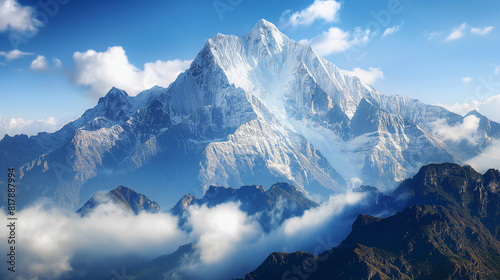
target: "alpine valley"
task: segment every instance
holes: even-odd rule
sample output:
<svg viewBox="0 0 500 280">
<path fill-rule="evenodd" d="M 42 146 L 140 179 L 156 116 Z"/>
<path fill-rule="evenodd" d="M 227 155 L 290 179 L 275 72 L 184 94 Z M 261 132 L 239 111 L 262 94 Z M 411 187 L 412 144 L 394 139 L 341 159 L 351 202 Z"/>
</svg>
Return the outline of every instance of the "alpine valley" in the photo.
<svg viewBox="0 0 500 280">
<path fill-rule="evenodd" d="M 77 210 L 95 191 L 126 185 L 141 193 L 146 193 L 161 205 L 172 207 L 179 198 L 190 192 L 201 198 L 210 185 L 238 188 L 243 185 L 257 185 L 270 186 L 277 182 L 286 182 L 295 186 L 309 198 L 320 203 L 330 194 L 339 193 L 363 183 L 384 190 L 395 188 L 398 182 L 415 174 L 423 164 L 445 162 L 464 163 L 478 155 L 496 139 L 500 138 L 500 125 L 474 111 L 463 117 L 438 106 L 429 105 L 403 96 L 386 96 L 317 55 L 311 47 L 291 40 L 267 20 L 260 20 L 249 33 L 241 37 L 218 34 L 207 41 L 187 71 L 181 74 L 168 88 L 154 87 L 132 97 L 122 90 L 113 88 L 82 116 L 54 133 L 43 133 L 30 137 L 24 135 L 6 136 L 0 141 L 1 168 L 15 166 L 19 170 L 18 195 L 20 207 L 46 196 L 57 204 Z M 438 126 L 456 127 L 471 119 L 479 123 L 474 139 L 448 139 L 439 133 Z"/>
</svg>

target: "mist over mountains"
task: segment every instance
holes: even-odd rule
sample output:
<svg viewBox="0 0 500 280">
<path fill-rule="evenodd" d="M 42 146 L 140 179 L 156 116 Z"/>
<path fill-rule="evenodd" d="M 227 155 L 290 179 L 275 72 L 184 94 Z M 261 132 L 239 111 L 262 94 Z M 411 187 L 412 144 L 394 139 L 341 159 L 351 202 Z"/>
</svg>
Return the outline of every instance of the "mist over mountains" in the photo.
<svg viewBox="0 0 500 280">
<path fill-rule="evenodd" d="M 0 153 L 3 157 L 2 166 L 18 166 L 20 171 L 19 198 L 23 206 L 43 196 L 74 209 L 100 189 L 110 189 L 123 184 L 136 186 L 137 191 L 146 192 L 162 205 L 173 205 L 178 197 L 190 192 L 201 196 L 210 185 L 237 187 L 250 184 L 270 185 L 280 181 L 291 183 L 318 202 L 333 194 L 363 184 L 390 190 L 405 178 L 412 175 L 424 164 L 440 162 L 464 163 L 478 156 L 500 136 L 500 125 L 473 111 L 464 118 L 441 107 L 429 105 L 402 96 L 386 96 L 317 55 L 309 46 L 299 44 L 285 36 L 271 23 L 261 19 L 249 33 L 241 37 L 219 34 L 208 40 L 187 71 L 183 73 L 167 88 L 155 87 L 131 98 L 125 91 L 114 88 L 80 118 L 54 133 L 41 133 L 36 136 L 5 136 L 0 143 Z M 466 129 L 466 134 L 456 133 Z"/>
<path fill-rule="evenodd" d="M 314 280 L 334 276 L 340 279 L 424 279 L 445 277 L 471 279 L 495 278 L 499 275 L 499 175 L 497 170 L 476 170 L 467 164 L 483 163 L 500 138 L 500 125 L 475 111 L 462 116 L 445 109 L 402 96 L 387 96 L 321 57 L 311 47 L 291 40 L 268 21 L 262 19 L 243 37 L 219 34 L 208 39 L 188 69 L 166 88 L 156 86 L 133 97 L 115 87 L 79 118 L 54 133 L 40 133 L 36 136 L 5 136 L 0 142 L 1 168 L 15 167 L 18 173 L 16 180 L 18 210 L 22 218 L 19 255 L 26 268 L 19 276 L 28 279 L 99 279 L 121 269 L 135 279 L 228 279 L 241 276 L 249 280 L 278 279 L 296 267 L 307 269 L 316 263 L 316 269 L 306 274 Z"/>
<path fill-rule="evenodd" d="M 409 206 L 387 219 L 360 214 L 352 225 L 352 231 L 338 246 L 315 255 L 298 251 L 290 254 L 274 252 L 256 269 L 246 275 L 245 280 L 270 279 L 297 279 L 301 278 L 314 279 L 497 279 L 500 275 L 500 243 L 498 237 L 498 218 L 499 205 L 498 184 L 500 177 L 499 170 L 490 170 L 482 175 L 469 166 L 462 167 L 455 164 L 444 163 L 424 166 L 413 178 L 404 181 L 393 193 L 393 197 L 405 196 L 405 204 Z"/>
</svg>

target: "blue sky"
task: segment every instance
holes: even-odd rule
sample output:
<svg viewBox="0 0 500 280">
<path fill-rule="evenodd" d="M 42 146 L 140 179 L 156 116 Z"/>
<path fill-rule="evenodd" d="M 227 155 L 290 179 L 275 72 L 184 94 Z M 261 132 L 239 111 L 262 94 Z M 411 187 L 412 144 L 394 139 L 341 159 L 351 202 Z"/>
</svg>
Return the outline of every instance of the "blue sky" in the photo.
<svg viewBox="0 0 500 280">
<path fill-rule="evenodd" d="M 0 134 L 33 133 L 40 131 L 53 131 L 95 105 L 99 96 L 103 96 L 111 86 L 123 87 L 132 95 L 155 84 L 166 86 L 189 65 L 207 39 L 219 33 L 241 36 L 248 32 L 259 19 L 264 18 L 273 23 L 290 38 L 312 46 L 317 52 L 343 69 L 353 72 L 385 94 L 405 95 L 432 104 L 441 104 L 461 114 L 475 108 L 492 119 L 500 121 L 500 114 L 497 109 L 500 104 L 500 17 L 500 2 L 496 0 L 472 1 L 375 0 L 325 1 L 313 0 L 295 1 L 227 0 L 144 1 L 111 0 L 107 1 L 59 0 L 24 1 L 20 0 L 0 0 Z"/>
</svg>

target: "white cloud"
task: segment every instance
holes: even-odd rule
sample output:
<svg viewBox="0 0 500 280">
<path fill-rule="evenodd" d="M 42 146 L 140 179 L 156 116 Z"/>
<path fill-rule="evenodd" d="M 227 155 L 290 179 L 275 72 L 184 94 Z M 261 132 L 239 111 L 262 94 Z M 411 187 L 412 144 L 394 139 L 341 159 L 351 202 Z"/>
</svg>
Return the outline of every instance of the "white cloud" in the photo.
<svg viewBox="0 0 500 280">
<path fill-rule="evenodd" d="M 474 95 L 474 96 L 479 99 L 461 103 L 447 104 L 435 104 L 441 106 L 453 112 L 463 116 L 473 110 L 477 110 L 481 114 L 494 121 L 500 123 L 500 106 L 500 94 L 498 94 L 498 89 L 500 84 L 496 77 L 500 74 L 500 65 L 494 69 L 494 73 L 488 76 L 488 78 L 478 77 Z M 463 82 L 469 81 L 467 77 L 463 78 Z M 481 100 L 481 96 L 486 99 Z"/>
<path fill-rule="evenodd" d="M 189 212 L 197 217 L 189 218 L 194 232 L 196 247 L 201 259 L 206 261 L 196 262 L 192 257 L 187 259 L 181 271 L 197 276 L 193 279 L 230 279 L 254 269 L 273 251 L 290 252 L 305 250 L 318 254 L 333 247 L 342 240 L 350 229 L 353 221 L 349 219 L 343 220 L 341 215 L 350 206 L 362 204 L 366 194 L 358 193 L 346 193 L 332 196 L 325 202 L 319 206 L 305 211 L 302 216 L 290 218 L 271 232 L 265 233 L 254 221 L 257 216 L 249 216 L 240 210 L 235 203 L 227 203 L 211 208 L 204 206 L 190 206 Z M 335 226 L 335 231 L 330 230 Z"/>
<path fill-rule="evenodd" d="M 362 81 L 365 83 L 369 84 L 373 84 L 376 80 L 381 79 L 385 78 L 384 77 L 383 71 L 379 68 L 373 68 L 371 67 L 367 70 L 366 70 L 359 68 L 355 68 L 351 71 L 343 70 L 343 72 L 347 74 L 352 76 L 356 76 Z"/>
<path fill-rule="evenodd" d="M 435 134 L 436 134 L 445 140 L 456 142 L 461 142 L 459 141 L 465 140 L 474 145 L 476 144 L 479 136 L 477 133 L 479 126 L 480 119 L 473 115 L 471 115 L 465 118 L 464 118 L 462 123 L 451 126 L 447 124 L 445 119 L 440 119 L 433 123 L 434 128 L 433 130 Z"/>
<path fill-rule="evenodd" d="M 465 162 L 470 165 L 480 172 L 483 173 L 492 168 L 500 170 L 500 140 L 494 140 L 494 142 L 487 147 L 481 154 Z"/>
<path fill-rule="evenodd" d="M 192 227 L 194 235 L 198 237 L 197 247 L 200 251 L 200 255 L 201 261 L 205 264 L 212 264 L 219 261 L 236 250 L 236 245 L 243 241 L 250 242 L 260 235 L 262 230 L 257 222 L 249 217 L 239 209 L 239 203 L 224 203 L 209 209 L 206 205 L 200 206 L 192 206 L 188 208 L 189 217 L 188 222 Z"/>
<path fill-rule="evenodd" d="M 42 55 L 38 55 L 35 60 L 32 61 L 30 68 L 31 70 L 39 72 L 46 72 L 52 69 L 46 57 Z M 62 67 L 62 63 L 58 58 L 54 58 L 53 60 L 52 58 L 52 63 L 53 67 L 57 69 L 61 69 Z"/>
<path fill-rule="evenodd" d="M 0 56 L 4 56 L 5 57 L 7 61 L 15 60 L 16 59 L 21 58 L 24 56 L 33 55 L 33 53 L 25 52 L 15 49 L 16 50 L 8 51 L 10 52 L 0 51 Z"/>
<path fill-rule="evenodd" d="M 467 24 L 465 22 L 458 27 L 454 29 L 453 30 L 446 38 L 445 41 L 450 41 L 459 39 L 463 37 L 465 29 L 467 28 Z"/>
<path fill-rule="evenodd" d="M 315 0 L 310 6 L 303 10 L 298 12 L 294 13 L 288 17 L 290 12 L 288 9 L 282 16 L 282 20 L 285 24 L 293 26 L 306 25 L 306 26 L 312 24 L 316 19 L 321 19 L 327 22 L 333 22 L 338 20 L 338 13 L 341 7 L 341 3 L 331 0 Z"/>
<path fill-rule="evenodd" d="M 394 26 L 386 29 L 383 34 L 382 37 L 384 37 L 388 35 L 392 34 L 400 30 L 402 28 L 398 25 L 396 26 Z"/>
<path fill-rule="evenodd" d="M 10 30 L 20 32 L 29 32 L 33 34 L 37 32 L 38 28 L 42 26 L 42 23 L 36 19 L 36 12 L 34 8 L 27 6 L 23 6 L 19 4 L 16 0 L 0 0 L 0 32 L 5 32 Z"/>
<path fill-rule="evenodd" d="M 490 119 L 497 122 L 500 122 L 500 110 L 497 109 L 500 108 L 500 95 L 494 95 L 482 101 L 472 101 L 465 103 L 456 103 L 452 105 L 440 105 L 451 111 L 461 115 L 464 115 L 473 110 L 476 110 Z"/>
<path fill-rule="evenodd" d="M 313 229 L 325 224 L 334 216 L 339 214 L 346 206 L 356 204 L 361 201 L 365 194 L 359 193 L 346 193 L 330 197 L 329 200 L 318 207 L 305 211 L 303 216 L 298 217 L 294 217 L 285 221 L 283 225 L 283 231 L 285 236 L 290 237 L 297 237 L 306 234 Z"/>
<path fill-rule="evenodd" d="M 180 245 L 184 244 L 186 235 L 177 226 L 177 218 L 165 213 L 150 214 L 150 213 L 131 214 L 111 203 L 101 205 L 89 215 L 83 218 L 67 210 L 52 208 L 46 203 L 32 206 L 22 210 L 16 214 L 24 221 L 18 225 L 18 232 L 16 248 L 19 263 L 23 264 L 22 269 L 16 270 L 16 279 L 56 279 L 72 271 L 76 255 L 91 262 L 98 260 L 111 260 L 127 254 L 134 254 L 151 258 L 174 250 Z M 6 238 L 7 234 L 5 226 L 0 229 L 2 238 Z M 6 242 L 0 245 L 2 252 L 6 252 Z M 6 221 L 6 214 L 0 210 L 0 217 Z"/>
<path fill-rule="evenodd" d="M 166 87 L 182 72 L 188 68 L 191 62 L 186 60 L 161 61 L 159 60 L 153 63 L 146 63 L 143 72 L 129 62 L 124 49 L 120 46 L 111 47 L 105 52 L 97 52 L 93 50 L 89 50 L 85 52 L 75 52 L 73 56 L 75 65 L 74 76 L 74 82 L 78 85 L 89 86 L 92 94 L 99 96 L 103 96 L 113 87 L 121 88 L 132 96 L 136 95 L 143 90 L 150 88 L 156 85 Z"/>
<path fill-rule="evenodd" d="M 19 134 L 25 134 L 29 136 L 34 135 L 40 132 L 55 132 L 63 126 L 63 123 L 58 121 L 55 117 L 49 117 L 45 119 L 41 119 L 33 120 L 21 118 L 12 118 L 4 119 L 0 117 L 0 139 L 4 137 L 5 134 L 12 136 Z"/>
<path fill-rule="evenodd" d="M 49 70 L 49 68 L 46 57 L 42 55 L 38 55 L 35 60 L 32 61 L 30 68 L 31 70 L 36 71 L 44 72 Z"/>
<path fill-rule="evenodd" d="M 471 28 L 471 32 L 474 34 L 481 35 L 486 35 L 491 32 L 494 28 L 493 26 L 488 26 L 490 27 L 480 28 Z"/>
<path fill-rule="evenodd" d="M 307 44 L 311 45 L 318 54 L 322 56 L 346 51 L 347 50 L 354 46 L 360 45 L 368 42 L 371 34 L 370 30 L 363 30 L 358 26 L 352 34 L 350 32 L 341 30 L 340 28 L 335 27 L 331 27 L 326 31 L 310 40 L 301 40 L 300 43 L 303 44 Z"/>
<path fill-rule="evenodd" d="M 149 62 L 145 64 L 143 73 L 142 74 L 144 89 L 150 88 L 156 85 L 166 87 L 177 78 L 178 75 L 184 71 L 190 66 L 191 62 L 190 60 L 180 61 L 182 60 L 165 61 L 157 60 L 155 63 Z"/>
<path fill-rule="evenodd" d="M 450 34 L 445 38 L 445 41 L 449 41 L 456 40 L 462 38 L 467 30 L 468 25 L 465 22 L 458 27 L 454 28 Z M 491 32 L 494 28 L 493 26 L 487 26 L 489 27 L 481 28 L 470 28 L 470 32 L 477 35 L 485 35 Z"/>
<path fill-rule="evenodd" d="M 194 251 L 192 255 L 184 259 L 184 263 L 176 272 L 194 275 L 193 279 L 231 279 L 251 270 L 258 266 L 267 255 L 274 251 L 291 252 L 303 249 L 317 254 L 334 246 L 343 239 L 350 229 L 355 215 L 349 214 L 350 219 L 342 215 L 365 203 L 366 193 L 348 193 L 332 196 L 320 206 L 305 211 L 301 217 L 290 218 L 270 232 L 265 233 L 256 220 L 260 215 L 249 216 L 239 209 L 239 203 L 229 202 L 212 207 L 191 205 L 186 212 L 187 223 L 183 228 L 178 228 L 178 219 L 167 213 L 142 213 L 134 215 L 112 203 L 102 204 L 83 218 L 65 209 L 52 208 L 47 203 L 35 204 L 20 211 L 18 215 L 23 221 L 19 226 L 18 247 L 16 247 L 19 263 L 23 263 L 23 268 L 17 272 L 18 279 L 30 279 L 37 277 L 44 279 L 70 278 L 76 274 L 87 273 L 89 269 L 96 270 L 106 268 L 115 260 L 123 256 L 141 257 L 145 260 L 173 252 L 179 245 L 194 242 Z M 7 238 L 7 227 L 0 227 L 0 238 Z M 124 263 L 116 262 L 114 267 L 108 267 L 106 271 L 123 267 Z M 0 219 L 6 220 L 5 208 L 0 211 Z M 0 243 L 0 251 L 6 252 L 7 243 Z"/>
<path fill-rule="evenodd" d="M 472 77 L 463 77 L 462 80 L 463 81 L 461 82 L 468 83 L 474 80 Z"/>
</svg>

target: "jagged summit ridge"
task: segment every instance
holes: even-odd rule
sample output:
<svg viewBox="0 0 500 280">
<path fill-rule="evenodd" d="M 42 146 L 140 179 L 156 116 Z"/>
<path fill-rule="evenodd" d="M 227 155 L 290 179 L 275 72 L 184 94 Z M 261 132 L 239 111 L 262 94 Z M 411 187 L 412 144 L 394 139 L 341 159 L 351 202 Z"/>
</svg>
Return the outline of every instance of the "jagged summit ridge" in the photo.
<svg viewBox="0 0 500 280">
<path fill-rule="evenodd" d="M 239 38 L 235 36 L 218 35 L 208 40 L 205 47 L 209 48 L 214 60 L 227 76 L 228 82 L 256 96 L 278 116 L 283 115 L 284 120 L 293 103 L 300 107 L 305 104 L 314 114 L 321 107 L 325 105 L 327 110 L 337 104 L 350 117 L 354 115 L 356 105 L 363 97 L 368 96 L 372 99 L 377 98 L 380 94 L 369 86 L 363 83 L 356 77 L 347 75 L 331 63 L 318 56 L 310 46 L 300 44 L 290 39 L 282 33 L 271 23 L 261 19 L 250 32 Z M 325 96 L 313 99 L 320 94 Z M 319 104 L 319 100 L 324 101 L 325 104 Z"/>
<path fill-rule="evenodd" d="M 219 34 L 208 40 L 190 66 L 167 88 L 155 87 L 132 97 L 115 87 L 94 107 L 56 133 L 39 135 L 28 139 L 6 138 L 0 142 L 0 151 L 7 161 L 18 161 L 24 185 L 38 186 L 39 194 L 32 189 L 24 192 L 23 199 L 33 200 L 43 194 L 53 197 L 56 201 L 74 206 L 81 204 L 80 197 L 96 192 L 103 184 L 132 184 L 147 190 L 158 200 L 171 206 L 176 202 L 172 199 L 194 191 L 204 192 L 210 185 L 237 187 L 255 184 L 269 186 L 278 181 L 289 182 L 306 194 L 324 197 L 361 183 L 385 188 L 417 172 L 421 165 L 433 162 L 462 162 L 477 154 L 500 134 L 500 126 L 486 119 L 480 129 L 483 134 L 476 145 L 446 141 L 433 132 L 434 122 L 443 119 L 445 124 L 454 125 L 463 123 L 463 117 L 452 113 L 443 108 L 424 104 L 406 97 L 384 95 L 355 77 L 346 74 L 332 63 L 317 55 L 310 46 L 299 44 L 281 33 L 272 23 L 261 19 L 250 32 L 241 37 Z M 15 147 L 27 144 L 38 149 L 24 150 Z"/>
</svg>

